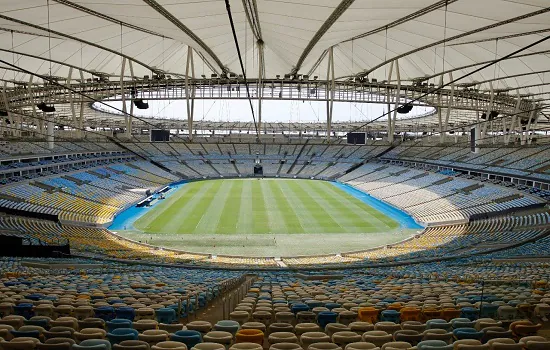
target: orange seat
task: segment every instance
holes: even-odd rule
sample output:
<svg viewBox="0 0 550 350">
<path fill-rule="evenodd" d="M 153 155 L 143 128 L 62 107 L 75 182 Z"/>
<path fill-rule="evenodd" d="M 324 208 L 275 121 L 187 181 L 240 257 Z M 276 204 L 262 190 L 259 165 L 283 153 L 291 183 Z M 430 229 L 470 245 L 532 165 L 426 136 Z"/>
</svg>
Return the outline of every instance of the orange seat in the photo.
<svg viewBox="0 0 550 350">
<path fill-rule="evenodd" d="M 455 318 L 459 318 L 461 314 L 461 310 L 459 310 L 451 308 L 446 308 L 441 312 L 442 318 L 448 322 L 453 319 Z"/>
<path fill-rule="evenodd" d="M 422 311 L 423 316 L 425 320 L 436 319 L 442 318 L 441 317 L 441 310 L 437 309 L 426 309 Z"/>
<path fill-rule="evenodd" d="M 407 321 L 420 321 L 421 315 L 421 311 L 419 308 L 409 307 L 405 307 L 401 309 L 401 320 L 402 322 Z"/>
<path fill-rule="evenodd" d="M 358 311 L 358 317 L 361 321 L 365 322 L 369 322 L 373 324 L 377 322 L 378 320 L 379 310 L 373 307 L 360 307 Z"/>
<path fill-rule="evenodd" d="M 388 304 L 387 310 L 391 310 L 400 311 L 403 307 L 404 306 L 400 303 L 393 303 L 389 305 Z"/>
<path fill-rule="evenodd" d="M 255 329 L 239 329 L 241 330 L 237 331 L 235 339 L 236 339 L 236 343 L 255 343 L 263 346 L 264 340 L 264 334 L 261 330 Z"/>
</svg>

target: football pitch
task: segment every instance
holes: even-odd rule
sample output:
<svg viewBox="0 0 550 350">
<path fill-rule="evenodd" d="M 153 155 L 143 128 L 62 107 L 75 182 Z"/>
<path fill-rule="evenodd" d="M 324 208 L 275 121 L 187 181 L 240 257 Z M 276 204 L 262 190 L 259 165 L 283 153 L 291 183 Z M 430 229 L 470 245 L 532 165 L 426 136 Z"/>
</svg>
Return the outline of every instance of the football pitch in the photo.
<svg viewBox="0 0 550 350">
<path fill-rule="evenodd" d="M 187 183 L 166 199 L 162 200 L 144 215 L 134 222 L 134 228 L 145 233 L 191 235 L 202 235 L 215 234 L 219 235 L 286 234 L 339 234 L 385 232 L 395 230 L 399 225 L 396 221 L 328 182 L 311 180 L 281 179 L 221 179 Z"/>
<path fill-rule="evenodd" d="M 377 210 L 362 200 L 333 183 L 323 181 L 299 179 L 218 179 L 186 183 L 150 208 L 130 208 L 127 214 L 120 215 L 120 221 L 112 230 L 125 237 L 157 246 L 177 249 L 190 252 L 223 255 L 256 256 L 288 256 L 326 254 L 354 251 L 395 243 L 418 233 L 418 228 L 411 228 L 398 222 L 381 210 Z"/>
</svg>

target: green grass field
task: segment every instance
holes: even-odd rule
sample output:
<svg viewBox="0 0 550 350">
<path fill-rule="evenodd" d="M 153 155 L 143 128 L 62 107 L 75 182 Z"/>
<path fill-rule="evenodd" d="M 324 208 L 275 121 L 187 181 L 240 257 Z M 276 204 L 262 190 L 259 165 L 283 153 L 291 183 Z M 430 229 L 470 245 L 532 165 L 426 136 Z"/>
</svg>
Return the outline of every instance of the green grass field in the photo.
<svg viewBox="0 0 550 350">
<path fill-rule="evenodd" d="M 339 234 L 385 232 L 394 230 L 400 226 L 397 222 L 328 182 L 307 180 L 275 179 L 229 179 L 192 182 L 183 186 L 167 199 L 160 202 L 150 211 L 135 222 L 134 227 L 143 233 L 200 235 L 211 234 L 223 235 L 264 234 Z"/>
</svg>

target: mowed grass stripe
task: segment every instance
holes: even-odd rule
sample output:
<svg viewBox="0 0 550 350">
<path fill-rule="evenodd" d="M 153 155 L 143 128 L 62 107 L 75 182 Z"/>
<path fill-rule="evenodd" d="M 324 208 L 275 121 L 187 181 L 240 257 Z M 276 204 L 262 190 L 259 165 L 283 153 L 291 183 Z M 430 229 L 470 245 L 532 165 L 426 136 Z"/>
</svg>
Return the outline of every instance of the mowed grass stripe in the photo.
<svg viewBox="0 0 550 350">
<path fill-rule="evenodd" d="M 289 181 L 290 182 L 294 180 L 280 180 L 276 183 L 279 188 L 285 199 L 290 205 L 291 209 L 295 214 L 299 221 L 301 226 L 305 233 L 317 233 L 324 232 L 319 229 L 317 220 L 309 211 L 301 201 L 296 198 L 296 194 L 294 194 L 288 185 Z"/>
<path fill-rule="evenodd" d="M 327 183 L 326 192 L 327 196 L 335 195 L 340 193 L 343 195 L 340 197 L 335 197 L 342 203 L 347 205 L 349 209 L 354 211 L 358 213 L 363 212 L 367 215 L 372 224 L 377 223 L 381 225 L 385 225 L 387 228 L 394 229 L 399 227 L 399 223 L 391 218 L 365 203 L 360 200 L 352 195 L 345 192 L 337 188 L 332 184 Z"/>
<path fill-rule="evenodd" d="M 203 192 L 202 187 L 198 197 L 184 204 L 184 205 L 175 216 L 171 218 L 175 223 L 170 231 L 166 228 L 167 232 L 188 234 L 195 233 L 195 230 L 211 200 L 212 196 L 212 193 L 216 193 L 222 182 L 211 181 L 207 181 L 203 183 L 207 188 Z M 201 182 L 194 182 L 193 185 L 201 187 Z M 168 217 L 164 218 L 168 220 Z"/>
<path fill-rule="evenodd" d="M 379 215 L 385 216 L 356 198 L 335 187 L 330 183 L 313 181 L 307 185 L 319 189 L 319 194 L 324 200 L 331 203 L 330 207 L 344 218 L 340 223 L 351 226 L 351 232 L 378 232 L 388 228 L 387 223 L 379 219 Z"/>
<path fill-rule="evenodd" d="M 269 220 L 270 226 L 270 233 L 286 233 L 289 231 L 287 229 L 284 215 L 282 215 L 280 208 L 280 204 L 277 197 L 275 198 L 270 186 L 268 184 L 272 181 L 260 180 L 260 186 L 264 200 L 265 206 Z"/>
<path fill-rule="evenodd" d="M 264 201 L 264 197 L 261 191 L 260 180 L 250 180 L 252 183 L 252 207 L 253 227 L 253 231 L 249 233 L 270 233 L 270 224 L 265 205 Z"/>
<path fill-rule="evenodd" d="M 165 210 L 169 210 L 173 205 L 178 205 L 177 203 L 183 196 L 187 196 L 192 197 L 198 192 L 200 188 L 196 186 L 191 186 L 190 184 L 186 184 L 179 189 L 176 192 L 166 199 L 163 200 L 159 203 L 145 215 L 141 216 L 134 224 L 135 228 L 136 226 L 142 227 L 149 228 L 153 230 L 157 230 L 163 227 L 162 220 L 156 220 L 163 214 Z"/>
<path fill-rule="evenodd" d="M 298 194 L 298 198 L 303 202 L 317 220 L 322 227 L 329 232 L 338 233 L 346 233 L 345 229 L 338 223 L 336 218 L 335 218 L 319 203 L 315 199 L 312 192 L 306 190 L 305 183 L 298 184 L 296 183 L 292 183 L 291 188 L 293 188 L 294 192 Z"/>
<path fill-rule="evenodd" d="M 231 186 L 225 201 L 224 202 L 224 206 L 222 211 L 222 215 L 219 220 L 215 233 L 222 234 L 231 234 L 237 232 L 237 228 L 239 217 L 242 197 L 242 193 L 243 181 L 227 181 L 226 180 L 227 184 L 223 186 Z"/>
<path fill-rule="evenodd" d="M 144 231 L 159 233 L 170 233 L 179 232 L 178 229 L 181 220 L 188 216 L 198 202 L 201 200 L 204 193 L 208 192 L 213 183 L 206 183 L 202 184 L 196 183 L 189 183 L 181 189 L 181 195 L 178 193 L 170 197 L 167 202 L 161 203 L 145 216 L 143 216 L 144 222 L 142 223 L 141 218 L 135 223 L 135 227 Z M 145 226 L 145 221 L 149 219 L 149 215 L 154 215 L 154 220 Z"/>
<path fill-rule="evenodd" d="M 313 200 L 321 206 L 325 211 L 329 215 L 343 228 L 342 232 L 357 233 L 372 231 L 374 227 L 369 221 L 364 219 L 364 216 L 358 215 L 354 212 L 348 209 L 348 206 L 342 204 L 338 199 L 342 195 L 339 193 L 333 194 L 330 196 L 326 196 L 327 183 L 316 181 L 309 181 L 304 184 L 304 188 Z M 366 214 L 364 211 L 362 214 Z"/>
<path fill-rule="evenodd" d="M 284 218 L 288 233 L 305 233 L 304 229 L 301 224 L 299 219 L 291 205 L 286 198 L 277 181 L 271 180 L 267 182 L 270 188 L 273 195 L 276 199 L 279 204 L 279 209 L 281 213 Z"/>
<path fill-rule="evenodd" d="M 330 233 L 341 232 L 341 228 L 331 217 L 326 214 L 320 206 L 309 198 L 306 192 L 301 189 L 302 183 L 297 183 L 292 180 L 287 180 L 282 182 L 282 186 L 281 187 L 287 198 L 290 199 L 294 206 L 294 209 L 302 222 L 302 226 L 309 233 Z"/>
<path fill-rule="evenodd" d="M 219 223 L 224 215 L 223 211 L 229 196 L 233 183 L 232 181 L 221 180 L 216 192 L 212 196 L 208 196 L 209 203 L 195 229 L 195 233 L 203 234 L 214 233 Z"/>
<path fill-rule="evenodd" d="M 252 182 L 250 181 L 242 181 L 240 208 L 239 212 L 237 225 L 236 232 L 240 234 L 249 234 L 254 232 L 254 216 L 250 213 L 253 213 Z"/>
</svg>

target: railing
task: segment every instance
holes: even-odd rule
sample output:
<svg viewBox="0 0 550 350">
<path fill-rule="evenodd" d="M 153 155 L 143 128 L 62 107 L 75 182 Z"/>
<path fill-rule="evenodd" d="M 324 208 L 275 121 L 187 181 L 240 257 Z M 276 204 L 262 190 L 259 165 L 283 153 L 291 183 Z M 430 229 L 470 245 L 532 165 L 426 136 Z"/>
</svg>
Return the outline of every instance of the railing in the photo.
<svg viewBox="0 0 550 350">
<path fill-rule="evenodd" d="M 423 86 L 401 85 L 399 92 L 397 84 L 373 83 L 356 83 L 338 80 L 334 85 L 334 101 L 391 104 L 395 103 L 395 96 L 399 96 L 401 101 L 416 100 L 412 105 L 446 107 L 467 110 L 488 110 L 492 103 L 493 109 L 505 114 L 514 113 L 516 105 L 516 98 L 506 94 L 491 95 L 488 91 L 457 89 L 442 89 L 432 93 L 435 87 Z M 87 83 L 72 83 L 64 86 L 50 84 L 33 86 L 33 90 L 17 88 L 8 90 L 6 94 L 11 108 L 29 106 L 37 101 L 47 101 L 51 103 L 71 103 L 71 95 L 77 92 L 97 100 L 121 101 L 123 91 L 130 101 L 131 92 L 137 92 L 135 98 L 148 100 L 187 99 L 184 79 L 165 79 L 163 80 L 134 80 L 121 83 L 112 81 Z M 294 100 L 327 101 L 332 93 L 329 89 L 332 82 L 320 80 L 306 81 L 270 79 L 262 81 L 262 100 Z M 194 90 L 194 99 L 247 99 L 243 81 L 223 79 L 191 79 L 188 85 Z M 248 83 L 252 86 L 251 93 L 253 98 L 258 98 L 258 80 L 249 78 Z M 522 99 L 520 105 L 521 110 L 530 110 L 532 102 Z M 0 100 L 0 107 L 5 104 Z M 93 101 L 86 97 L 85 101 Z"/>
</svg>

